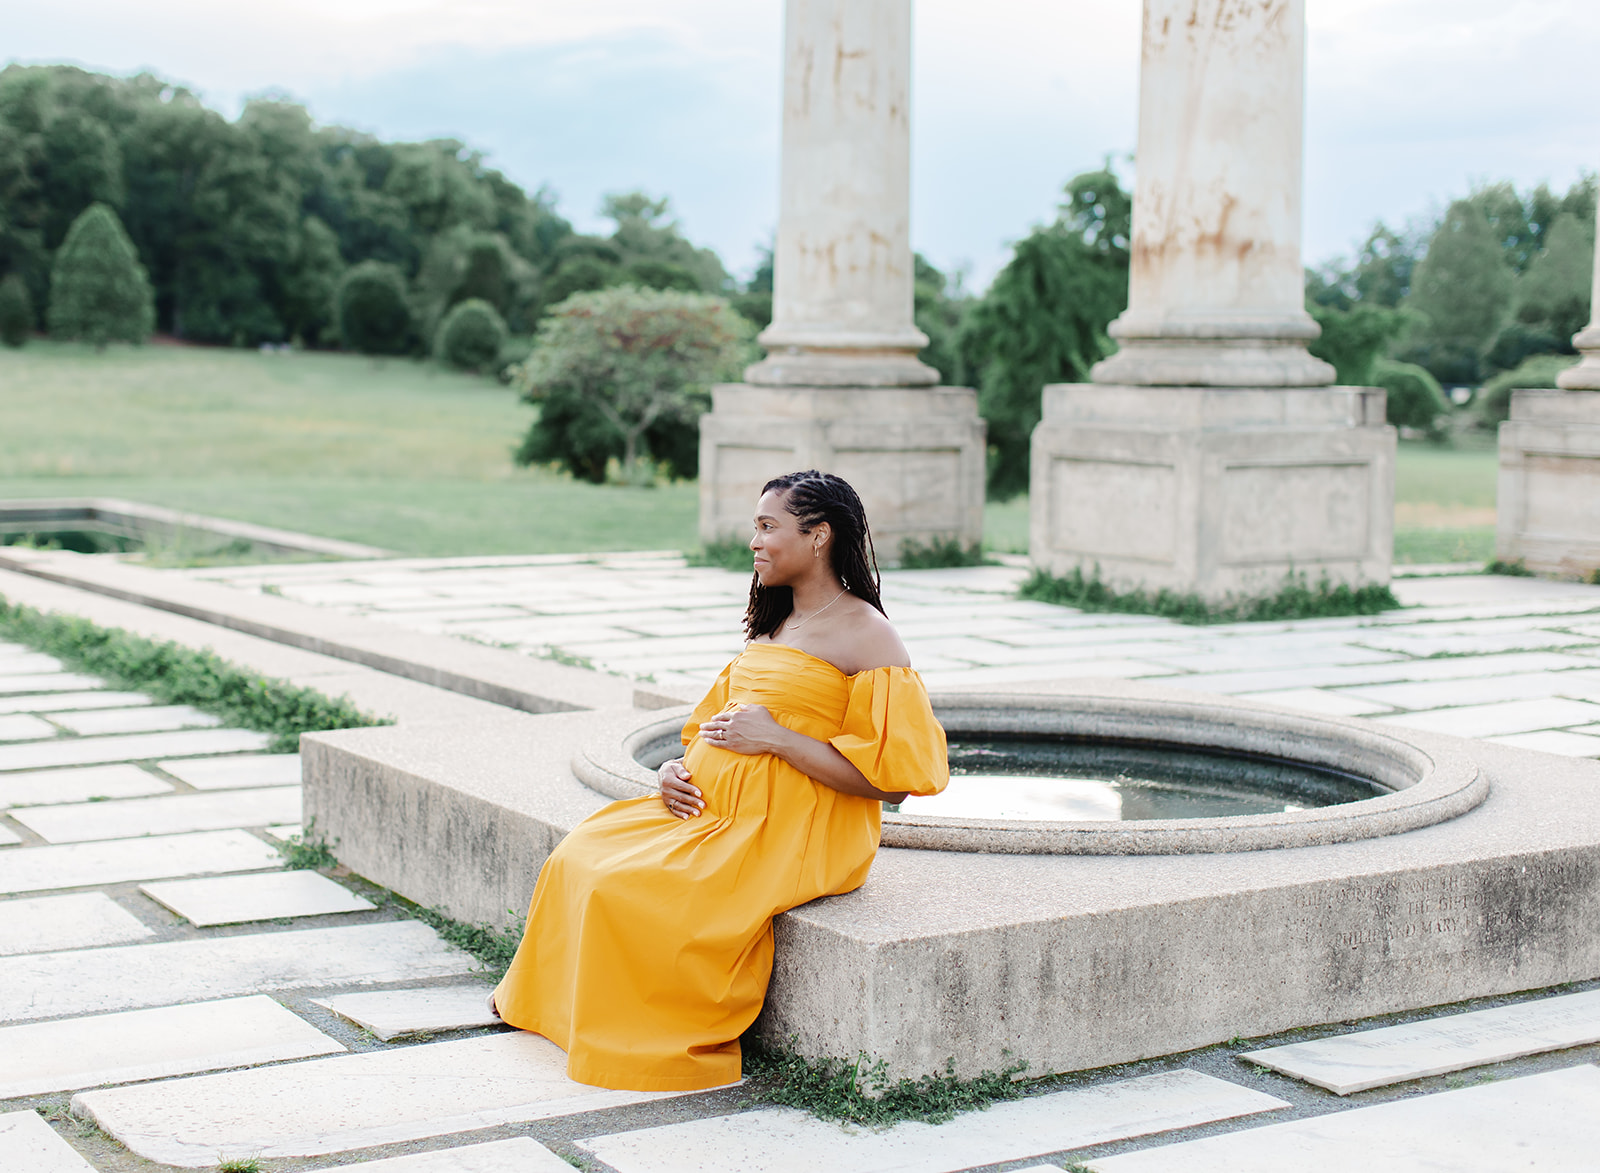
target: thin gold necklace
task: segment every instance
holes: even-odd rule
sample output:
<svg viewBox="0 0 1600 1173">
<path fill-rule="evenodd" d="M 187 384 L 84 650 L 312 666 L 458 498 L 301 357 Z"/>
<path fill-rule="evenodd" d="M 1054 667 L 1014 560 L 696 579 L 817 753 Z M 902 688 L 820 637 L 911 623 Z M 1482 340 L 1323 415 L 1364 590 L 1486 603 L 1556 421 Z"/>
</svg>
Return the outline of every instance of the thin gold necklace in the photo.
<svg viewBox="0 0 1600 1173">
<path fill-rule="evenodd" d="M 796 621 L 793 618 L 793 610 L 786 620 L 784 625 L 791 630 L 796 630 L 815 617 L 825 611 L 837 602 L 846 592 L 846 588 L 841 588 L 840 592 L 827 604 L 813 612 L 804 619 Z"/>
</svg>

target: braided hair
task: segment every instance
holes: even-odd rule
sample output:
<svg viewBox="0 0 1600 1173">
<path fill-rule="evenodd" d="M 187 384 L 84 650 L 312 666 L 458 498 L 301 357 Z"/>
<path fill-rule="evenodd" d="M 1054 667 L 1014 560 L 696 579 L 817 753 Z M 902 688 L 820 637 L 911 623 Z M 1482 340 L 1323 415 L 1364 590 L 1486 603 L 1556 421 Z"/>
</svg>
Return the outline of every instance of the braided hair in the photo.
<svg viewBox="0 0 1600 1173">
<path fill-rule="evenodd" d="M 765 484 L 761 493 L 782 492 L 784 508 L 797 519 L 800 532 L 807 533 L 824 521 L 831 527 L 833 538 L 829 548 L 830 566 L 847 591 L 884 613 L 880 595 L 880 581 L 872 539 L 861 500 L 850 484 L 838 476 L 813 469 L 776 477 Z M 753 576 L 744 624 L 746 638 L 774 635 L 793 611 L 793 591 L 789 586 L 765 587 L 758 576 Z"/>
</svg>

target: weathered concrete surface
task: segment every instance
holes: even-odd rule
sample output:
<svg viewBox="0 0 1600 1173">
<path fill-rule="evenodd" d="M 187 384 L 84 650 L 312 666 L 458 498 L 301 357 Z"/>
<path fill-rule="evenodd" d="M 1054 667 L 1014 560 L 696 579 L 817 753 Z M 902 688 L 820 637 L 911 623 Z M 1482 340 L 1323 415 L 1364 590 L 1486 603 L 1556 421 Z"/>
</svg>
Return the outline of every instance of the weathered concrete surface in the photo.
<svg viewBox="0 0 1600 1173">
<path fill-rule="evenodd" d="M 774 257 L 773 320 L 759 339 L 770 355 L 746 371 L 749 383 L 785 386 L 872 387 L 929 386 L 939 381 L 937 372 L 916 359 L 928 339 L 913 323 L 913 256 L 910 240 L 910 122 L 911 0 L 788 0 L 786 5 L 780 202 Z"/>
<path fill-rule="evenodd" d="M 986 471 L 985 424 L 977 413 L 976 391 L 951 387 L 864 390 L 814 387 L 772 388 L 731 384 L 713 388 L 714 411 L 702 417 L 700 447 L 700 529 L 703 542 L 747 537 L 762 484 L 780 474 L 815 467 L 843 476 L 861 493 L 881 562 L 892 566 L 904 540 L 955 539 L 965 546 L 981 542 Z"/>
<path fill-rule="evenodd" d="M 1478 743 L 1473 750 L 1491 778 L 1487 802 L 1454 820 L 1393 837 L 1319 847 L 1213 856 L 1123 857 L 966 855 L 883 849 L 868 883 L 855 893 L 806 905 L 779 918 L 777 962 L 760 1029 L 772 1039 L 792 1039 L 806 1055 L 878 1054 L 896 1074 L 936 1071 L 952 1056 L 963 1075 L 1026 1060 L 1032 1073 L 1089 1068 L 1182 1051 L 1226 1040 L 1600 976 L 1600 813 L 1593 801 L 1600 765 Z"/>
<path fill-rule="evenodd" d="M 1499 429 L 1499 455 L 1497 558 L 1522 561 L 1531 571 L 1586 578 L 1600 570 L 1600 389 L 1590 390 L 1513 390 L 1510 417 Z M 1600 349 L 1600 326 L 1592 325 L 1579 339 L 1592 332 L 1594 346 Z M 1573 376 L 1583 366 L 1562 373 Z"/>
<path fill-rule="evenodd" d="M 1488 777 L 1489 797 L 1473 810 L 1434 826 L 1362 841 L 1228 854 L 1148 856 L 1003 855 L 885 848 L 861 891 L 800 907 L 778 918 L 776 968 L 760 1030 L 813 1056 L 881 1055 L 893 1076 L 939 1072 L 950 1057 L 964 1076 L 1026 1060 L 1032 1073 L 1092 1068 L 1292 1028 L 1600 977 L 1600 765 L 1416 731 L 1345 720 L 1339 724 L 1405 739 L 1425 752 L 1469 759 Z M 645 711 L 507 718 L 505 727 L 412 732 L 402 728 L 322 733 L 305 738 L 307 803 L 342 841 L 338 854 L 355 871 L 460 918 L 502 925 L 518 921 L 544 858 L 565 831 L 604 801 L 576 780 L 566 762 L 587 744 L 650 723 Z"/>
<path fill-rule="evenodd" d="M 1142 36 L 1136 188 L 1134 192 L 1129 307 L 1109 328 L 1123 349 L 1094 368 L 1092 378 L 1098 383 L 1182 386 L 1318 386 L 1334 382 L 1334 369 L 1305 350 L 1320 331 L 1305 310 L 1300 246 L 1305 37 L 1305 0 L 1145 0 Z"/>
<path fill-rule="evenodd" d="M 1392 553 L 1395 430 L 1386 424 L 1383 391 L 1351 387 L 1278 389 L 1117 387 L 1082 384 L 1045 387 L 1042 419 L 1032 437 L 1030 553 L 1035 564 L 1061 576 L 1077 568 L 1117 587 L 1193 591 L 1214 600 L 1232 594 L 1271 594 L 1291 572 L 1338 582 L 1387 583 Z"/>
<path fill-rule="evenodd" d="M 454 727 L 381 727 L 304 735 L 302 739 L 305 815 L 315 820 L 313 836 L 327 838 L 341 862 L 360 875 L 427 907 L 441 907 L 458 920 L 502 926 L 521 925 L 540 866 L 554 846 L 575 825 L 607 802 L 572 776 L 568 763 L 575 747 L 615 721 L 614 712 L 533 716 L 509 713 Z"/>
</svg>

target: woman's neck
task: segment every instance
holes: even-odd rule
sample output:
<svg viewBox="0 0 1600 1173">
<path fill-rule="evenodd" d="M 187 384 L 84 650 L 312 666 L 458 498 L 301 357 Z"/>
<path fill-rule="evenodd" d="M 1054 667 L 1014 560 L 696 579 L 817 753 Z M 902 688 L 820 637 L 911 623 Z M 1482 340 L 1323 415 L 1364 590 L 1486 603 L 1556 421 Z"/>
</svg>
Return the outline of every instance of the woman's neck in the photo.
<svg viewBox="0 0 1600 1173">
<path fill-rule="evenodd" d="M 837 577 L 829 571 L 809 576 L 804 580 L 792 584 L 793 600 L 793 615 L 802 620 L 838 598 L 844 587 Z"/>
</svg>

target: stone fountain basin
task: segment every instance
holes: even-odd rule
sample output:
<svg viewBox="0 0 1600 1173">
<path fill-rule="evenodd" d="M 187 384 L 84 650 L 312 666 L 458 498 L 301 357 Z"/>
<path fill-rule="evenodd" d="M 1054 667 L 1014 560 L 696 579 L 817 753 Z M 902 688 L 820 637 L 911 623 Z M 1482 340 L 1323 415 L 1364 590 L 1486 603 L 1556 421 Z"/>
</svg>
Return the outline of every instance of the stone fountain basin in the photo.
<svg viewBox="0 0 1600 1173">
<path fill-rule="evenodd" d="M 1016 851 L 1032 831 L 945 820 L 892 820 L 869 880 L 858 892 L 808 903 L 776 918 L 776 968 L 758 1031 L 809 1056 L 881 1056 L 893 1077 L 938 1073 L 950 1058 L 962 1076 L 1025 1062 L 1032 1074 L 1093 1068 L 1279 1031 L 1600 977 L 1600 764 L 1362 721 L 1315 718 L 1267 706 L 1132 682 L 1079 680 L 937 701 L 948 720 L 1071 721 L 1179 741 L 1175 726 L 1225 731 L 1235 749 L 1366 754 L 1364 773 L 1389 769 L 1395 792 L 1341 808 L 1351 820 L 1256 815 L 1197 828 L 1147 827 L 1163 851 Z M 303 740 L 306 810 L 351 870 L 461 919 L 503 925 L 519 922 L 542 860 L 567 829 L 607 801 L 594 785 L 644 785 L 628 741 L 682 719 L 678 713 L 618 709 L 536 716 L 508 712 L 473 728 L 400 726 L 308 735 Z M 1293 845 L 1268 845 L 1267 836 L 1293 837 Z M 929 847 L 892 846 L 920 836 Z"/>
<path fill-rule="evenodd" d="M 944 851 L 1019 854 L 1149 855 L 1249 851 L 1335 843 L 1395 834 L 1458 817 L 1487 798 L 1488 783 L 1462 744 L 1422 746 L 1403 730 L 1200 696 L 1152 695 L 1151 689 L 1121 686 L 1092 694 L 935 693 L 934 710 L 949 735 L 996 734 L 1044 735 L 1225 750 L 1330 767 L 1375 781 L 1390 793 L 1351 803 L 1273 814 L 1128 822 L 956 818 L 885 811 L 881 841 L 884 846 Z M 655 773 L 638 760 L 664 741 L 676 744 L 688 709 L 648 717 L 618 736 L 583 747 L 572 761 L 573 772 L 588 786 L 614 799 L 656 793 Z"/>
</svg>

